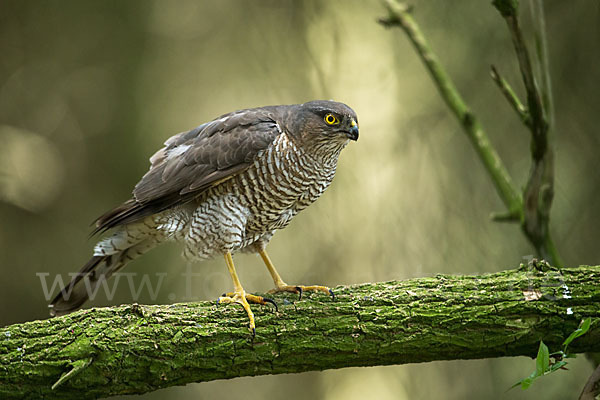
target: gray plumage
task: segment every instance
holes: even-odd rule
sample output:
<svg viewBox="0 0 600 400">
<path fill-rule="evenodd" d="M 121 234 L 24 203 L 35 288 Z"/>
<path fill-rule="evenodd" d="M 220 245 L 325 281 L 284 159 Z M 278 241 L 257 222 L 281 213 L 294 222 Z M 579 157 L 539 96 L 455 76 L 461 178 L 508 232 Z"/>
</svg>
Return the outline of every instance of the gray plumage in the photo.
<svg viewBox="0 0 600 400">
<path fill-rule="evenodd" d="M 163 147 L 150 158 L 150 168 L 133 190 L 133 198 L 98 218 L 94 232 L 102 232 L 114 228 L 114 232 L 95 246 L 93 257 L 72 281 L 51 303 L 51 314 L 59 315 L 78 309 L 87 299 L 87 291 L 140 255 L 166 241 L 182 242 L 185 246 L 183 254 L 188 260 L 201 260 L 231 252 L 257 252 L 264 249 L 276 230 L 286 227 L 294 216 L 317 199 L 330 184 L 335 174 L 339 154 L 349 141 L 358 139 L 357 117 L 353 110 L 344 104 L 331 101 L 315 101 L 303 104 L 264 107 L 231 112 L 187 132 L 183 132 L 169 138 Z M 85 277 L 91 284 L 77 285 Z"/>
</svg>

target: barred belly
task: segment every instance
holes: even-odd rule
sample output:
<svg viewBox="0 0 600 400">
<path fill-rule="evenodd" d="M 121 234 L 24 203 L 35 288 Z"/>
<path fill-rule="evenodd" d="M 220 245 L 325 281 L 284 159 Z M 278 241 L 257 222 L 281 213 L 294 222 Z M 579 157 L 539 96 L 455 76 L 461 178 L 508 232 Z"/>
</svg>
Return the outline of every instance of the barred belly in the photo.
<svg viewBox="0 0 600 400">
<path fill-rule="evenodd" d="M 319 158 L 307 155 L 293 144 L 285 134 L 281 134 L 272 145 L 257 157 L 253 165 L 242 173 L 208 190 L 199 199 L 187 226 L 184 255 L 187 259 L 208 259 L 228 252 L 247 251 L 257 251 L 267 245 L 275 230 L 285 228 L 294 216 L 317 199 L 330 184 L 335 174 L 338 150 L 335 157 L 328 156 L 329 163 L 321 162 Z"/>
</svg>

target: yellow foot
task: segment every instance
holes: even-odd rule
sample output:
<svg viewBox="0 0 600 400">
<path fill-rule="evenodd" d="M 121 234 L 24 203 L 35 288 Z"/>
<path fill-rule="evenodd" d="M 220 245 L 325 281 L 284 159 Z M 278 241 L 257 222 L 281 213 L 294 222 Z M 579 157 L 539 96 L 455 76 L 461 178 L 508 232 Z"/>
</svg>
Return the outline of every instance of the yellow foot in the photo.
<svg viewBox="0 0 600 400">
<path fill-rule="evenodd" d="M 264 305 L 269 303 L 274 305 L 277 312 L 278 310 L 277 304 L 271 299 L 265 298 L 251 294 L 247 294 L 243 291 L 241 292 L 225 293 L 217 299 L 217 304 L 225 303 L 223 304 L 236 303 L 241 304 L 247 313 L 249 319 L 249 323 L 252 334 L 254 337 L 256 332 L 254 315 L 250 307 L 249 303 Z"/>
<path fill-rule="evenodd" d="M 317 291 L 324 292 L 330 294 L 333 300 L 335 300 L 335 296 L 333 291 L 329 287 L 317 285 L 308 286 L 300 285 L 295 286 L 293 285 L 281 285 L 269 291 L 268 293 L 289 292 L 299 294 L 298 300 L 301 300 L 303 292 L 308 291 Z"/>
</svg>

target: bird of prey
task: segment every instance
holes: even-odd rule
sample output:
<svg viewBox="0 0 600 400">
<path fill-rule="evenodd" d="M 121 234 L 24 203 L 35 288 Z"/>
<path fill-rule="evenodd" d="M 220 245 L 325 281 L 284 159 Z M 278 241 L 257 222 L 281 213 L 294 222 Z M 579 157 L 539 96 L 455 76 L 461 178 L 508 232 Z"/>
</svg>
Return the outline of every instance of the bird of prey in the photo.
<svg viewBox="0 0 600 400">
<path fill-rule="evenodd" d="M 223 255 L 235 288 L 218 299 L 218 303 L 240 303 L 248 314 L 250 329 L 255 334 L 255 321 L 249 303 L 266 304 L 272 300 L 246 293 L 237 276 L 232 256 L 236 252 L 259 253 L 277 286 L 271 292 L 291 292 L 300 294 L 308 290 L 334 294 L 329 288 L 322 286 L 287 285 L 274 267 L 265 249 L 276 230 L 286 227 L 294 216 L 316 200 L 333 181 L 340 151 L 352 140 L 357 140 L 359 135 L 357 116 L 351 108 L 339 102 L 318 100 L 302 104 L 269 106 L 231 112 L 189 131 L 173 135 L 150 159 L 150 169 L 135 186 L 132 198 L 97 219 L 94 233 L 113 230 L 112 234 L 96 243 L 92 258 L 50 304 L 51 315 L 66 314 L 80 307 L 99 284 L 135 258 L 166 241 L 175 241 L 184 243 L 183 256 L 189 260 L 202 260 Z"/>
</svg>

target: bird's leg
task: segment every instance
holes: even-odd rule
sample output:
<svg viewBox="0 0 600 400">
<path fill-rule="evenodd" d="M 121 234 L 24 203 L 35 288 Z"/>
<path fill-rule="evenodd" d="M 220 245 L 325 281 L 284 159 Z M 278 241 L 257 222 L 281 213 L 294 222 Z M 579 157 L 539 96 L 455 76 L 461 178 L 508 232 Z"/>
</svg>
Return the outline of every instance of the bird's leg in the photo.
<svg viewBox="0 0 600 400">
<path fill-rule="evenodd" d="M 282 280 L 265 250 L 264 249 L 259 251 L 259 253 L 274 281 L 276 288 L 272 289 L 267 293 L 288 292 L 299 294 L 299 299 L 301 299 L 303 291 L 319 291 L 327 293 L 331 295 L 334 300 L 335 296 L 333 292 L 329 287 L 318 285 L 305 286 L 303 285 L 289 285 Z"/>
<path fill-rule="evenodd" d="M 273 304 L 277 311 L 277 305 L 273 300 L 250 294 L 246 294 L 240 282 L 236 272 L 231 253 L 227 252 L 225 255 L 225 260 L 234 285 L 234 293 L 227 293 L 217 299 L 217 304 L 224 303 L 236 303 L 241 304 L 247 313 L 249 319 L 249 323 L 253 336 L 255 335 L 255 322 L 254 315 L 250 307 L 249 303 L 265 305 L 269 303 Z"/>
</svg>

